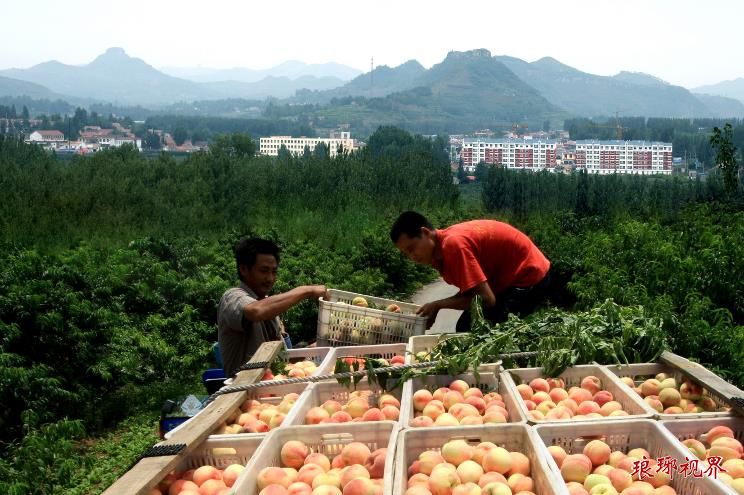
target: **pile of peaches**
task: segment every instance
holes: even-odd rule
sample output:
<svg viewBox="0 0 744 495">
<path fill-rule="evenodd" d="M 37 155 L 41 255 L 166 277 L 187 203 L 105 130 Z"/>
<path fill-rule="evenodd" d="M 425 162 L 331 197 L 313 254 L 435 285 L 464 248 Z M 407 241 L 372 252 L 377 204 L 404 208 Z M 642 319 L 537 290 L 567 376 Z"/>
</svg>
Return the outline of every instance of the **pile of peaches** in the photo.
<svg viewBox="0 0 744 495">
<path fill-rule="evenodd" d="M 470 387 L 466 381 L 457 379 L 451 382 L 448 387 L 440 387 L 432 393 L 426 389 L 417 390 L 413 395 L 414 416 L 409 424 L 413 427 L 473 425 L 480 425 L 490 423 L 505 423 L 509 421 L 509 414 L 505 406 L 502 396 L 496 392 L 489 392 L 485 394 L 477 387 Z"/>
<path fill-rule="evenodd" d="M 276 375 L 269 369 L 266 370 L 262 378 L 262 381 L 273 380 L 283 380 L 289 378 L 302 378 L 311 376 L 317 371 L 317 366 L 315 362 L 308 360 L 304 360 L 293 363 L 287 363 L 285 367 L 285 373 Z"/>
<path fill-rule="evenodd" d="M 374 401 L 372 391 L 366 390 L 358 390 L 350 393 L 346 402 L 342 404 L 338 401 L 330 399 L 326 401 L 320 406 L 310 408 L 305 415 L 305 424 L 309 425 L 331 423 L 361 422 L 390 420 L 397 421 L 400 413 L 400 401 L 391 394 L 382 394 Z M 371 401 L 376 403 L 376 407 L 372 407 Z"/>
<path fill-rule="evenodd" d="M 289 393 L 284 396 L 279 404 L 264 402 L 254 399 L 246 400 L 241 406 L 240 410 L 227 419 L 215 432 L 216 434 L 264 433 L 280 426 L 300 395 L 296 393 Z"/>
<path fill-rule="evenodd" d="M 684 440 L 683 444 L 701 460 L 705 461 L 711 457 L 720 457 L 725 472 L 718 472 L 717 477 L 738 493 L 744 495 L 744 450 L 741 443 L 736 439 L 733 431 L 729 427 L 719 425 L 712 428 L 697 439 L 693 438 Z"/>
<path fill-rule="evenodd" d="M 256 482 L 260 495 L 383 495 L 383 478 L 387 448 L 382 448 L 371 452 L 366 444 L 359 442 L 352 442 L 344 446 L 340 453 L 331 459 L 322 453 L 313 452 L 304 442 L 294 440 L 284 443 L 281 449 L 280 456 L 282 467 L 267 467 L 259 471 Z"/>
<path fill-rule="evenodd" d="M 673 378 L 664 373 L 659 373 L 653 378 L 645 379 L 637 385 L 633 377 L 621 377 L 622 381 L 642 397 L 650 407 L 660 413 L 667 414 L 678 414 L 710 412 L 728 409 L 720 408 L 712 398 L 703 394 L 702 387 L 686 379 L 680 384 Z"/>
<path fill-rule="evenodd" d="M 530 476 L 531 470 L 529 458 L 520 452 L 511 452 L 490 442 L 483 442 L 474 447 L 461 438 L 449 441 L 443 445 L 440 452 L 430 450 L 422 452 L 417 459 L 409 465 L 406 495 L 534 495 L 534 482 Z"/>
<path fill-rule="evenodd" d="M 612 393 L 602 388 L 601 380 L 594 376 L 587 376 L 582 379 L 579 387 L 574 386 L 566 390 L 564 381 L 559 378 L 535 378 L 527 384 L 521 384 L 516 387 L 527 409 L 529 419 L 536 421 L 549 420 L 553 421 L 587 419 L 603 419 L 607 417 L 628 416 L 621 403 L 615 400 Z"/>
<path fill-rule="evenodd" d="M 232 487 L 245 467 L 239 464 L 232 464 L 221 470 L 211 465 L 207 465 L 180 473 L 173 472 L 167 475 L 164 480 L 160 482 L 158 486 L 150 491 L 148 495 L 229 495 Z"/>
</svg>

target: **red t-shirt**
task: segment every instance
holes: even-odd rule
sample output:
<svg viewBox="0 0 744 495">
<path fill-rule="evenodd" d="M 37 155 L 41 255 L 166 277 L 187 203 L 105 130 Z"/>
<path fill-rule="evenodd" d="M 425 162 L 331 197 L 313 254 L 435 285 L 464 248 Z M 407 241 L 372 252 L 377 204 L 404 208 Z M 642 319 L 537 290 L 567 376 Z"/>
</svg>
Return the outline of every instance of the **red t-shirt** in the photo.
<svg viewBox="0 0 744 495">
<path fill-rule="evenodd" d="M 463 293 L 481 283 L 487 281 L 495 296 L 510 287 L 529 287 L 538 283 L 544 278 L 550 267 L 550 262 L 530 239 L 522 232 L 506 223 L 490 220 L 475 220 L 457 224 L 442 230 L 436 230 L 436 235 L 441 247 L 443 258 L 441 262 L 435 261 L 433 264 L 447 283 L 457 286 Z"/>
</svg>

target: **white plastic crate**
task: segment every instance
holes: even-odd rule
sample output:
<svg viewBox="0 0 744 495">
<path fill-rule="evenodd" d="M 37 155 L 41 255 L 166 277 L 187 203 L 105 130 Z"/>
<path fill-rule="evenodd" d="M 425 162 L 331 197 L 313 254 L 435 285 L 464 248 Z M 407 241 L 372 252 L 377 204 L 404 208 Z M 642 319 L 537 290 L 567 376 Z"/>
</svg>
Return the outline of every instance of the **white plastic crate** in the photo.
<svg viewBox="0 0 744 495">
<path fill-rule="evenodd" d="M 445 339 L 461 337 L 468 334 L 458 334 L 435 334 L 410 337 L 408 344 L 405 364 L 411 364 L 417 362 L 416 355 L 420 352 L 424 352 L 428 353 L 441 341 Z M 501 360 L 493 363 L 482 363 L 479 367 L 479 372 L 486 372 L 499 373 L 503 370 Z"/>
<path fill-rule="evenodd" d="M 545 457 L 547 453 L 541 441 L 530 427 L 524 424 L 510 424 L 506 425 L 492 425 L 431 428 L 433 427 L 406 429 L 401 431 L 399 435 L 396 456 L 393 495 L 405 495 L 408 477 L 407 470 L 423 451 L 432 451 L 441 452 L 441 447 L 447 442 L 454 439 L 463 439 L 473 446 L 483 442 L 491 442 L 510 451 L 518 451 L 527 456 L 530 462 L 530 476 L 533 481 L 535 495 L 563 495 L 568 493 L 559 475 L 557 477 L 547 464 Z"/>
<path fill-rule="evenodd" d="M 686 419 L 664 420 L 659 422 L 663 429 L 674 438 L 680 442 L 689 439 L 695 439 L 715 426 L 725 426 L 730 428 L 734 433 L 734 437 L 740 442 L 744 442 L 744 417 L 729 416 L 729 417 Z M 716 478 L 715 482 L 720 485 L 722 489 L 727 490 L 733 494 L 737 493 Z M 694 454 L 682 445 L 683 450 L 687 450 L 686 454 L 692 458 Z"/>
<path fill-rule="evenodd" d="M 387 448 L 383 491 L 384 495 L 392 495 L 393 473 L 395 468 L 394 455 L 399 428 L 396 423 L 385 422 L 329 424 L 306 426 L 292 426 L 272 431 L 253 456 L 234 487 L 235 493 L 242 495 L 257 495 L 259 491 L 256 482 L 258 473 L 265 467 L 282 466 L 280 456 L 281 448 L 287 441 L 294 440 L 304 442 L 312 453 L 322 453 L 330 459 L 339 454 L 344 446 L 352 442 L 362 442 L 372 451 L 382 448 Z"/>
<path fill-rule="evenodd" d="M 675 442 L 662 428 L 659 423 L 648 419 L 617 421 L 604 420 L 587 423 L 540 424 L 533 429 L 544 443 L 545 451 L 544 456 L 551 469 L 562 480 L 558 466 L 547 450 L 547 446 L 556 445 L 560 446 L 569 454 L 582 453 L 585 445 L 591 440 L 600 439 L 609 445 L 613 451 L 619 450 L 625 453 L 634 448 L 642 448 L 648 451 L 652 458 L 656 459 L 667 456 L 676 459 L 678 466 L 685 462 L 686 450 L 679 442 Z M 673 471 L 671 485 L 679 495 L 726 495 L 728 492 L 722 488 L 720 484 L 709 478 L 684 477 Z"/>
<path fill-rule="evenodd" d="M 316 365 L 316 371 L 310 376 L 319 376 L 333 372 L 332 351 L 333 349 L 329 347 L 307 347 L 305 348 L 285 350 L 287 362 L 293 363 L 306 360 L 313 361 Z"/>
<path fill-rule="evenodd" d="M 365 378 L 357 384 L 356 389 L 351 385 L 348 386 L 340 384 L 334 381 L 329 381 L 312 384 L 307 391 L 295 405 L 293 411 L 292 422 L 287 425 L 305 425 L 305 414 L 313 407 L 321 406 L 326 400 L 335 400 L 339 402 L 343 405 L 349 398 L 350 393 L 356 390 L 364 391 L 368 390 L 372 392 L 370 399 L 370 407 L 376 407 L 377 401 L 381 395 L 386 393 L 392 395 L 401 402 L 402 392 L 402 386 L 385 392 L 379 386 L 370 386 L 369 382 Z"/>
<path fill-rule="evenodd" d="M 676 380 L 678 384 L 681 384 L 686 375 L 680 370 L 662 363 L 642 363 L 619 366 L 617 365 L 609 365 L 605 367 L 619 378 L 628 377 L 635 379 L 636 376 L 649 376 L 653 377 L 659 373 L 665 373 Z M 727 411 L 721 411 L 694 413 L 672 414 L 659 413 L 651 407 L 641 398 L 642 403 L 648 412 L 652 414 L 655 418 L 663 420 L 678 419 L 704 418 L 723 417 L 730 417 L 731 413 Z M 703 386 L 703 396 L 711 398 L 719 408 L 726 406 L 726 403 L 720 395 L 707 389 Z M 628 388 L 629 392 L 634 394 L 640 397 L 637 393 L 621 381 L 622 385 Z M 637 385 L 642 382 L 634 380 Z"/>
<path fill-rule="evenodd" d="M 517 400 L 498 374 L 487 372 L 481 372 L 478 381 L 473 373 L 460 374 L 453 377 L 446 375 L 431 375 L 423 377 L 417 377 L 407 381 L 403 387 L 401 404 L 400 425 L 404 428 L 409 428 L 410 421 L 414 418 L 413 395 L 416 391 L 426 388 L 432 391 L 447 386 L 453 381 L 459 379 L 464 380 L 470 387 L 478 387 L 485 393 L 495 391 L 502 395 L 506 409 L 509 414 L 509 423 L 527 423 L 526 416 L 517 405 Z M 428 427 L 432 429 L 441 427 Z"/>
<path fill-rule="evenodd" d="M 337 347 L 332 348 L 330 362 L 330 372 L 332 373 L 335 368 L 335 364 L 339 358 L 350 357 L 372 358 L 379 359 L 384 359 L 388 361 L 394 356 L 399 355 L 406 358 L 406 351 L 407 345 L 404 343 L 396 343 L 392 344 L 368 345 L 349 346 Z"/>
<path fill-rule="evenodd" d="M 299 405 L 306 394 L 307 394 L 309 385 L 306 382 L 297 384 L 274 385 L 248 390 L 246 400 L 256 399 L 266 403 L 279 404 L 285 395 L 292 393 L 298 393 L 300 396 L 286 416 L 281 427 L 293 424 Z M 205 408 L 190 419 L 179 425 L 165 434 L 164 438 L 169 439 L 177 432 L 184 428 L 202 413 L 207 408 Z M 228 437 L 239 437 L 241 438 L 249 436 L 253 437 L 266 435 L 266 433 L 243 433 L 235 435 L 226 435 L 210 434 L 209 439 L 216 439 Z M 236 413 L 241 409 L 238 407 L 233 410 L 232 414 Z M 271 395 L 274 397 L 262 397 L 266 395 Z"/>
<path fill-rule="evenodd" d="M 421 335 L 425 332 L 426 318 L 414 315 L 419 305 L 332 289 L 328 289 L 330 300 L 319 298 L 319 307 L 317 337 L 318 345 L 336 347 L 354 345 L 369 345 L 395 343 L 405 343 L 412 335 Z M 393 313 L 378 309 L 365 308 L 352 305 L 351 301 L 358 295 L 378 306 L 385 307 L 390 304 L 397 304 L 403 313 Z"/>
<path fill-rule="evenodd" d="M 519 408 L 530 423 L 544 424 L 549 423 L 577 423 L 596 422 L 601 420 L 593 418 L 585 418 L 566 420 L 558 420 L 546 419 L 535 421 L 529 419 L 528 410 L 516 387 L 517 383 L 514 377 L 518 378 L 519 382 L 527 384 L 534 378 L 563 378 L 567 390 L 573 386 L 580 386 L 581 381 L 584 377 L 592 375 L 601 380 L 602 388 L 613 394 L 613 400 L 618 402 L 622 405 L 622 409 L 627 412 L 629 416 L 619 416 L 607 417 L 607 421 L 616 421 L 649 418 L 653 416 L 644 406 L 643 401 L 638 395 L 634 393 L 615 376 L 600 365 L 579 365 L 566 370 L 557 377 L 544 377 L 541 368 L 521 368 L 505 370 L 502 374 L 502 380 L 506 382 L 507 386 L 514 396 Z"/>
</svg>

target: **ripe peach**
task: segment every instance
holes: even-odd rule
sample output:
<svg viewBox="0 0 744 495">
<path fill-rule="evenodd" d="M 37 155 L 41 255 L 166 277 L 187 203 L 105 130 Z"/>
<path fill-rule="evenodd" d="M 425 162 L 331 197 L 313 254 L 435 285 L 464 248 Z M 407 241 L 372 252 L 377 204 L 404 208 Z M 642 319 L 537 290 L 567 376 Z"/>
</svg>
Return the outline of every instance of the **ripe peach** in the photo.
<svg viewBox="0 0 744 495">
<path fill-rule="evenodd" d="M 269 429 L 274 429 L 278 427 L 282 424 L 286 417 L 286 414 L 280 412 L 280 413 L 275 414 L 271 419 L 268 425 Z"/>
<path fill-rule="evenodd" d="M 726 437 L 718 437 L 711 443 L 711 447 L 717 446 L 726 447 L 735 450 L 740 454 L 744 451 L 742 445 L 739 441 L 734 438 Z"/>
<path fill-rule="evenodd" d="M 222 479 L 207 479 L 204 483 L 200 485 L 199 490 L 200 495 L 217 495 L 217 493 L 227 487 Z M 282 487 L 280 488 L 286 492 L 286 488 Z"/>
<path fill-rule="evenodd" d="M 314 489 L 318 487 L 324 485 L 328 485 L 336 487 L 340 489 L 342 487 L 341 482 L 341 476 L 340 472 L 330 471 L 326 473 L 322 473 L 314 478 L 311 485 Z"/>
<path fill-rule="evenodd" d="M 425 389 L 421 389 L 416 391 L 413 395 L 413 403 L 415 411 L 423 411 L 425 406 L 433 399 L 432 393 Z"/>
<path fill-rule="evenodd" d="M 355 464 L 364 464 L 371 452 L 369 448 L 364 443 L 358 442 L 352 442 L 342 447 L 341 456 L 345 464 L 348 466 Z"/>
<path fill-rule="evenodd" d="M 510 456 L 512 460 L 511 467 L 508 474 L 522 474 L 529 477 L 530 471 L 530 462 L 528 457 L 521 452 L 511 451 Z"/>
<path fill-rule="evenodd" d="M 371 479 L 370 475 L 367 469 L 363 465 L 357 464 L 353 464 L 341 470 L 341 487 L 344 487 L 351 481 L 358 478 L 362 478 Z"/>
<path fill-rule="evenodd" d="M 531 400 L 524 400 L 525 406 L 528 411 L 535 410 L 536 408 L 536 404 Z"/>
<path fill-rule="evenodd" d="M 467 416 L 480 416 L 478 409 L 471 405 L 466 403 L 456 403 L 449 409 L 448 413 L 454 416 L 458 421 Z"/>
<path fill-rule="evenodd" d="M 564 388 L 565 390 L 565 381 L 561 378 L 548 378 L 547 381 L 549 385 L 551 390 L 554 388 Z"/>
<path fill-rule="evenodd" d="M 428 482 L 429 476 L 422 473 L 417 473 L 411 476 L 410 476 L 407 482 L 407 486 L 410 487 L 416 484 L 422 484 L 428 487 Z"/>
<path fill-rule="evenodd" d="M 420 472 L 427 475 L 430 475 L 434 467 L 442 463 L 446 462 L 444 458 L 438 453 L 433 451 L 423 451 L 419 456 L 419 462 L 420 460 L 419 468 Z"/>
<path fill-rule="evenodd" d="M 726 437 L 735 438 L 733 431 L 728 427 L 720 425 L 712 427 L 709 431 L 702 435 L 700 439 L 705 442 L 711 444 L 718 438 L 722 437 Z"/>
<path fill-rule="evenodd" d="M 178 495 L 186 491 L 193 491 L 198 494 L 199 492 L 199 486 L 191 480 L 180 479 L 173 482 L 170 486 L 168 490 L 168 495 Z"/>
<path fill-rule="evenodd" d="M 434 422 L 434 426 L 455 426 L 459 425 L 459 421 L 455 417 L 448 413 L 445 413 L 438 416 Z"/>
<path fill-rule="evenodd" d="M 586 444 L 583 450 L 584 455 L 588 457 L 592 463 L 593 466 L 598 466 L 607 462 L 609 459 L 611 452 L 610 447 L 604 442 L 600 440 L 593 440 Z"/>
<path fill-rule="evenodd" d="M 448 410 L 453 406 L 458 403 L 464 402 L 464 397 L 459 391 L 451 390 L 445 394 L 443 400 L 444 407 Z"/>
<path fill-rule="evenodd" d="M 484 424 L 483 418 L 480 416 L 464 416 L 459 422 L 460 425 L 480 425 Z"/>
<path fill-rule="evenodd" d="M 543 401 L 542 401 L 537 405 L 536 410 L 546 415 L 550 410 L 555 408 L 556 407 L 557 407 L 555 403 L 551 400 L 545 400 Z"/>
<path fill-rule="evenodd" d="M 224 469 L 222 476 L 224 482 L 227 487 L 232 487 L 235 482 L 244 468 L 244 466 L 240 464 L 231 464 Z"/>
<path fill-rule="evenodd" d="M 534 390 L 529 385 L 523 384 L 519 384 L 521 385 L 517 385 L 517 390 L 523 400 L 531 400 L 534 394 Z"/>
<path fill-rule="evenodd" d="M 482 487 L 482 495 L 510 495 L 513 493 L 507 483 L 492 482 Z"/>
<path fill-rule="evenodd" d="M 472 460 L 465 460 L 457 467 L 456 471 L 462 483 L 472 482 L 477 483 L 483 475 L 484 471 L 481 465 Z"/>
<path fill-rule="evenodd" d="M 682 443 L 699 459 L 703 460 L 706 456 L 706 448 L 701 442 L 696 439 L 692 438 L 690 439 L 685 439 Z"/>
<path fill-rule="evenodd" d="M 290 484 L 296 482 L 298 479 L 298 470 L 297 470 L 293 468 L 282 468 L 287 474 L 289 478 L 289 482 Z"/>
<path fill-rule="evenodd" d="M 368 401 L 364 398 L 359 397 L 351 400 L 347 403 L 345 410 L 352 418 L 362 417 L 365 412 L 370 408 Z"/>
<path fill-rule="evenodd" d="M 649 483 L 655 488 L 666 485 L 670 484 L 671 478 L 669 474 L 662 470 L 657 472 L 655 468 L 652 471 L 653 477 L 644 479 Z"/>
<path fill-rule="evenodd" d="M 583 378 L 581 382 L 580 387 L 589 391 L 592 395 L 592 396 L 601 390 L 601 383 L 600 379 L 594 376 L 590 375 Z"/>
<path fill-rule="evenodd" d="M 432 397 L 433 395 L 433 400 L 436 400 L 442 402 L 446 393 L 450 391 L 451 390 L 447 387 L 441 387 L 439 388 L 433 392 Z"/>
<path fill-rule="evenodd" d="M 721 445 L 713 445 L 708 451 L 708 457 L 712 457 L 717 456 L 721 457 L 725 461 L 732 459 L 736 459 L 740 458 L 741 453 L 734 449 Z"/>
<path fill-rule="evenodd" d="M 744 459 L 730 459 L 723 462 L 723 467 L 732 478 L 740 478 L 744 477 Z"/>
<path fill-rule="evenodd" d="M 263 433 L 269 431 L 269 425 L 261 420 L 256 420 L 247 426 L 246 430 L 250 433 Z"/>
<path fill-rule="evenodd" d="M 465 404 L 473 406 L 481 415 L 486 409 L 486 404 L 483 398 L 471 395 L 471 396 L 465 398 Z"/>
<path fill-rule="evenodd" d="M 659 395 L 660 389 L 660 382 L 655 379 L 648 379 L 643 382 L 640 387 L 641 389 L 641 393 L 644 397 L 654 395 Z"/>
<path fill-rule="evenodd" d="M 426 485 L 418 484 L 412 486 L 407 489 L 404 495 L 432 495 L 428 487 L 428 479 Z"/>
<path fill-rule="evenodd" d="M 363 421 L 380 421 L 385 420 L 385 416 L 380 409 L 376 408 L 371 408 L 363 413 L 362 418 Z"/>
<path fill-rule="evenodd" d="M 585 401 L 579 404 L 578 414 L 587 415 L 593 413 L 600 413 L 601 409 L 599 405 L 595 402 L 590 400 L 591 401 Z"/>
<path fill-rule="evenodd" d="M 482 460 L 485 455 L 488 451 L 497 446 L 491 442 L 481 442 L 474 448 L 472 460 L 477 463 L 482 465 Z"/>
<path fill-rule="evenodd" d="M 409 421 L 409 425 L 412 427 L 428 427 L 433 426 L 434 420 L 428 416 L 419 416 Z"/>
<path fill-rule="evenodd" d="M 599 466 L 598 466 L 594 469 L 592 473 L 607 476 L 609 472 L 617 468 L 614 468 L 608 464 L 603 464 Z"/>
<path fill-rule="evenodd" d="M 593 395 L 593 401 L 601 406 L 608 402 L 613 401 L 613 396 L 611 392 L 604 390 L 600 390 L 600 391 Z"/>
<path fill-rule="evenodd" d="M 319 453 L 310 453 L 304 460 L 304 465 L 313 464 L 320 466 L 325 473 L 331 469 L 331 463 L 327 456 L 323 454 Z"/>
<path fill-rule="evenodd" d="M 350 422 L 353 418 L 345 411 L 336 411 L 338 412 L 334 412 L 330 417 L 330 420 L 334 423 L 343 423 Z"/>
<path fill-rule="evenodd" d="M 646 458 L 651 459 L 651 457 L 650 453 L 646 450 L 642 448 L 635 448 L 628 451 L 627 456 L 629 457 L 633 457 L 637 459 L 641 459 L 645 457 Z"/>
<path fill-rule="evenodd" d="M 521 473 L 514 473 L 509 476 L 507 482 L 513 493 L 524 491 L 531 491 L 534 486 L 533 480 L 528 476 Z"/>
<path fill-rule="evenodd" d="M 492 470 L 491 472 L 485 472 L 481 477 L 478 482 L 479 486 L 482 488 L 488 484 L 493 482 L 497 482 L 507 484 L 507 479 L 501 474 Z"/>
<path fill-rule="evenodd" d="M 472 458 L 475 450 L 473 446 L 469 445 L 466 441 L 458 439 L 449 441 L 444 444 L 441 450 L 441 454 L 445 461 L 453 464 L 458 467 L 463 462 Z"/>
<path fill-rule="evenodd" d="M 388 405 L 393 406 L 400 409 L 400 401 L 391 394 L 382 394 L 378 400 L 378 407 L 381 409 Z"/>
<path fill-rule="evenodd" d="M 572 399 L 568 398 L 561 401 L 556 405 L 560 406 L 563 406 L 569 409 L 574 416 L 578 411 L 578 404 Z"/>
<path fill-rule="evenodd" d="M 321 406 L 328 414 L 330 416 L 339 411 L 342 411 L 342 405 L 338 401 L 332 400 L 327 400 Z"/>
<path fill-rule="evenodd" d="M 608 460 L 608 464 L 614 467 L 618 467 L 619 462 L 627 456 L 621 451 L 613 451 L 610 455 Z"/>
<path fill-rule="evenodd" d="M 595 485 L 590 492 L 590 495 L 618 495 L 618 493 L 613 486 L 609 483 L 600 483 L 602 484 Z"/>
<path fill-rule="evenodd" d="M 290 485 L 287 489 L 288 495 L 311 495 L 312 491 L 312 487 L 309 484 L 301 482 L 295 482 Z"/>
<path fill-rule="evenodd" d="M 558 467 L 559 469 L 567 455 L 566 451 L 560 446 L 556 445 L 552 445 L 547 448 L 553 459 Z"/>
<path fill-rule="evenodd" d="M 327 472 L 324 467 L 317 464 L 307 464 L 300 468 L 298 472 L 297 481 L 311 485 L 314 479 L 318 476 L 326 472 Z"/>
<path fill-rule="evenodd" d="M 216 467 L 208 465 L 204 465 L 196 469 L 193 474 L 193 482 L 200 486 L 204 484 L 208 480 L 212 479 L 217 480 L 221 480 L 222 476 L 221 472 Z"/>
<path fill-rule="evenodd" d="M 442 402 L 436 400 L 432 400 L 424 407 L 423 411 L 423 415 L 429 417 L 433 420 L 436 420 L 440 415 L 445 413 L 446 410 Z"/>
<path fill-rule="evenodd" d="M 660 413 L 662 412 L 664 408 L 662 402 L 657 399 L 653 398 L 649 396 L 650 397 L 645 397 L 644 400 L 650 407 Z"/>
<path fill-rule="evenodd" d="M 620 378 L 622 382 L 632 389 L 634 389 L 636 386 L 634 381 L 633 378 L 629 377 L 622 377 Z"/>
<path fill-rule="evenodd" d="M 585 479 L 583 483 L 584 488 L 591 493 L 592 489 L 597 485 L 604 484 L 611 484 L 610 479 L 606 476 L 599 474 L 590 473 Z"/>
<path fill-rule="evenodd" d="M 569 495 L 589 495 L 589 492 L 585 490 L 582 484 L 577 482 L 570 482 L 566 484 Z"/>
<path fill-rule="evenodd" d="M 744 478 L 739 478 L 733 480 L 730 486 L 736 493 L 740 495 L 744 494 Z"/>
<path fill-rule="evenodd" d="M 682 399 L 686 399 L 692 401 L 697 401 L 701 398 L 702 394 L 702 388 L 696 385 L 689 382 L 685 382 L 679 387 L 680 395 Z"/>
<path fill-rule="evenodd" d="M 483 424 L 492 423 L 506 423 L 509 419 L 502 413 L 494 410 L 494 411 L 485 412 L 487 413 L 483 417 Z M 529 412 L 535 412 L 534 410 Z"/>
<path fill-rule="evenodd" d="M 573 454 L 567 456 L 564 460 L 561 467 L 561 474 L 565 481 L 574 481 L 582 483 L 591 472 L 592 468 L 592 462 L 585 454 Z"/>
<path fill-rule="evenodd" d="M 535 392 L 542 391 L 546 393 L 550 391 L 550 386 L 546 380 L 542 378 L 536 378 L 530 381 L 529 385 Z"/>
<path fill-rule="evenodd" d="M 659 399 L 665 407 L 669 407 L 678 406 L 680 402 L 681 398 L 679 393 L 676 389 L 670 388 L 665 388 L 660 391 L 659 395 Z"/>
<path fill-rule="evenodd" d="M 385 405 L 381 411 L 383 415 L 385 421 L 386 420 L 398 421 L 400 413 L 399 408 L 393 405 Z"/>
<path fill-rule="evenodd" d="M 259 471 L 257 478 L 257 484 L 259 489 L 262 489 L 268 485 L 275 484 L 282 486 L 286 488 L 291 484 L 290 476 L 282 468 L 276 467 L 266 467 Z"/>
<path fill-rule="evenodd" d="M 287 488 L 281 485 L 275 484 L 270 484 L 260 490 L 259 495 L 288 495 Z"/>
<path fill-rule="evenodd" d="M 495 471 L 501 474 L 509 472 L 512 466 L 512 458 L 509 451 L 501 447 L 494 447 L 487 452 L 483 457 L 482 465 L 486 472 Z"/>
<path fill-rule="evenodd" d="M 530 410 L 532 411 L 528 411 L 528 418 L 533 421 L 541 421 L 544 419 L 544 415 L 540 412 L 536 410 Z"/>
<path fill-rule="evenodd" d="M 566 390 L 562 388 L 554 388 L 549 391 L 549 395 L 552 401 L 556 403 L 556 404 L 563 400 L 568 399 L 568 394 Z"/>
<path fill-rule="evenodd" d="M 563 406 L 557 406 L 553 409 L 549 410 L 545 417 L 552 420 L 566 420 L 570 419 L 573 415 L 571 411 L 567 407 Z"/>
<path fill-rule="evenodd" d="M 452 391 L 456 391 L 460 393 L 460 394 L 464 394 L 470 387 L 464 380 L 460 380 L 458 379 L 450 383 L 448 388 Z"/>
<path fill-rule="evenodd" d="M 310 452 L 307 446 L 303 442 L 290 440 L 282 446 L 280 457 L 283 464 L 288 467 L 292 467 L 298 469 L 304 464 L 304 460 L 308 456 Z"/>
<path fill-rule="evenodd" d="M 615 489 L 619 492 L 631 486 L 633 481 L 630 473 L 626 471 L 621 469 L 614 468 L 608 472 L 607 476 Z"/>
<path fill-rule="evenodd" d="M 546 392 L 542 391 L 538 391 L 532 396 L 531 400 L 538 406 L 543 402 L 548 401 L 552 402 L 550 395 Z"/>
<path fill-rule="evenodd" d="M 583 402 L 592 400 L 593 394 L 589 390 L 581 388 L 575 388 L 569 392 L 569 398 L 576 402 L 579 406 Z"/>
<path fill-rule="evenodd" d="M 469 397 L 474 397 L 483 398 L 483 393 L 479 388 L 475 387 L 470 387 L 470 388 L 466 390 L 463 394 L 466 400 Z"/>
<path fill-rule="evenodd" d="M 432 494 L 433 495 L 452 495 L 452 489 L 460 483 L 460 481 L 456 473 L 448 469 L 437 469 L 430 474 L 429 484 L 429 488 Z"/>
<path fill-rule="evenodd" d="M 314 488 L 310 495 L 342 495 L 341 491 L 338 487 L 330 485 L 320 485 Z"/>
<path fill-rule="evenodd" d="M 452 495 L 481 495 L 481 488 L 476 484 L 472 482 L 466 482 L 463 484 L 455 486 L 452 491 Z"/>
<path fill-rule="evenodd" d="M 600 413 L 604 416 L 608 416 L 612 413 L 618 411 L 622 411 L 622 405 L 618 402 L 613 400 L 603 404 L 600 408 Z"/>
</svg>

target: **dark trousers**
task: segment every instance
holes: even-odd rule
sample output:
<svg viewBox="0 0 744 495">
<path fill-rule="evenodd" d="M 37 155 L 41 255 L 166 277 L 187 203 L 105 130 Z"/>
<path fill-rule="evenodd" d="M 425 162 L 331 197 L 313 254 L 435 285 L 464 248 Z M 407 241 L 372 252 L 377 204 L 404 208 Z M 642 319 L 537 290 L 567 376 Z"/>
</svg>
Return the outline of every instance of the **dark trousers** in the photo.
<svg viewBox="0 0 744 495">
<path fill-rule="evenodd" d="M 500 323 L 507 320 L 509 313 L 517 314 L 522 319 L 538 309 L 545 301 L 549 294 L 553 279 L 552 268 L 539 283 L 529 287 L 511 287 L 495 295 L 496 302 L 495 306 L 482 308 L 484 316 L 490 323 Z M 469 332 L 472 324 L 470 310 L 464 310 L 455 327 L 457 332 Z"/>
</svg>

